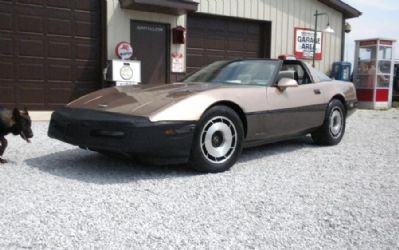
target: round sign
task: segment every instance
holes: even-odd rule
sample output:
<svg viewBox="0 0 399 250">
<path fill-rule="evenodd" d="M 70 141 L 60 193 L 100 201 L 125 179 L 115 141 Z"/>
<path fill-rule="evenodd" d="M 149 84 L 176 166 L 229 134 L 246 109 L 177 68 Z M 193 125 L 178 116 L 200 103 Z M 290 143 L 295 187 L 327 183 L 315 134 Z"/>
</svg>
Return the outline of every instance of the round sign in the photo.
<svg viewBox="0 0 399 250">
<path fill-rule="evenodd" d="M 131 58 L 133 55 L 133 49 L 130 43 L 126 42 L 122 42 L 118 43 L 115 49 L 116 56 L 121 59 L 123 60 L 127 60 Z"/>
<path fill-rule="evenodd" d="M 130 66 L 126 65 L 124 65 L 120 70 L 120 74 L 123 79 L 126 80 L 130 80 L 133 76 L 133 71 Z"/>
</svg>

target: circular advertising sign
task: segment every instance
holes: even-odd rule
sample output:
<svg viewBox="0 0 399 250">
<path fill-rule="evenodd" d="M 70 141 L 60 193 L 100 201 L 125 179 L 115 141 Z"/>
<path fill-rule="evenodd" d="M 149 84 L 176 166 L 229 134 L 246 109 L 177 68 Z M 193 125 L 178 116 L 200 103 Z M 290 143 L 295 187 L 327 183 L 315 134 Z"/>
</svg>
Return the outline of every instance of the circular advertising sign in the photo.
<svg viewBox="0 0 399 250">
<path fill-rule="evenodd" d="M 118 43 L 115 49 L 116 56 L 121 59 L 123 60 L 127 60 L 131 58 L 133 55 L 133 49 L 130 43 L 126 42 L 122 42 Z"/>
<path fill-rule="evenodd" d="M 126 80 L 130 80 L 133 76 L 133 71 L 129 65 L 124 65 L 120 70 L 120 74 L 122 78 L 122 79 Z"/>
</svg>

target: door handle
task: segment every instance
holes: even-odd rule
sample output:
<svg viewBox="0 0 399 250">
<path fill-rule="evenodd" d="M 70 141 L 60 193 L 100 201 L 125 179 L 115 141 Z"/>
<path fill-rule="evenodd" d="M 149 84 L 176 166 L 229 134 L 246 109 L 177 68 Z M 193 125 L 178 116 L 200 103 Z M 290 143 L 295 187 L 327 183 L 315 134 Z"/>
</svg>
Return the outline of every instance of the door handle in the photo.
<svg viewBox="0 0 399 250">
<path fill-rule="evenodd" d="M 316 95 L 320 95 L 321 93 L 320 89 L 315 89 L 313 90 Z"/>
</svg>

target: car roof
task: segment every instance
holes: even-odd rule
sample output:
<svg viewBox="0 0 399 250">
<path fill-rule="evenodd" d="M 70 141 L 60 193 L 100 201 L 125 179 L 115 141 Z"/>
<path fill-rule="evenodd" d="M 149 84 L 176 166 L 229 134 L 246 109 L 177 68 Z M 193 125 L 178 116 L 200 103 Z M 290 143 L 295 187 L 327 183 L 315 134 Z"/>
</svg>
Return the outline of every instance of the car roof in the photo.
<svg viewBox="0 0 399 250">
<path fill-rule="evenodd" d="M 220 61 L 231 62 L 248 61 L 257 61 L 261 60 L 268 61 L 274 61 L 289 62 L 287 63 L 292 62 L 293 64 L 296 63 L 307 63 L 301 60 L 285 60 L 269 58 L 237 58 L 239 59 L 225 60 L 218 60 Z"/>
<path fill-rule="evenodd" d="M 283 61 L 278 59 L 261 58 L 236 58 L 238 59 L 224 60 L 218 60 L 221 61 L 229 62 L 246 61 L 263 61 L 261 60 L 266 61 Z"/>
</svg>

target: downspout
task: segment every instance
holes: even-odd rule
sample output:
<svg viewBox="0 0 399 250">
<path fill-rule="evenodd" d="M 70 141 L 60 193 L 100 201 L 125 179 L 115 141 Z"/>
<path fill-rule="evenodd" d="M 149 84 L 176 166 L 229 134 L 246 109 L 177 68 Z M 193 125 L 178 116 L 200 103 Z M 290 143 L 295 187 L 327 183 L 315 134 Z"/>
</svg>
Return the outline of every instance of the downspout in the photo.
<svg viewBox="0 0 399 250">
<path fill-rule="evenodd" d="M 343 14 L 342 23 L 341 40 L 341 61 L 344 61 L 345 59 L 345 47 L 346 37 L 345 26 L 346 22 L 346 18 Z"/>
</svg>

